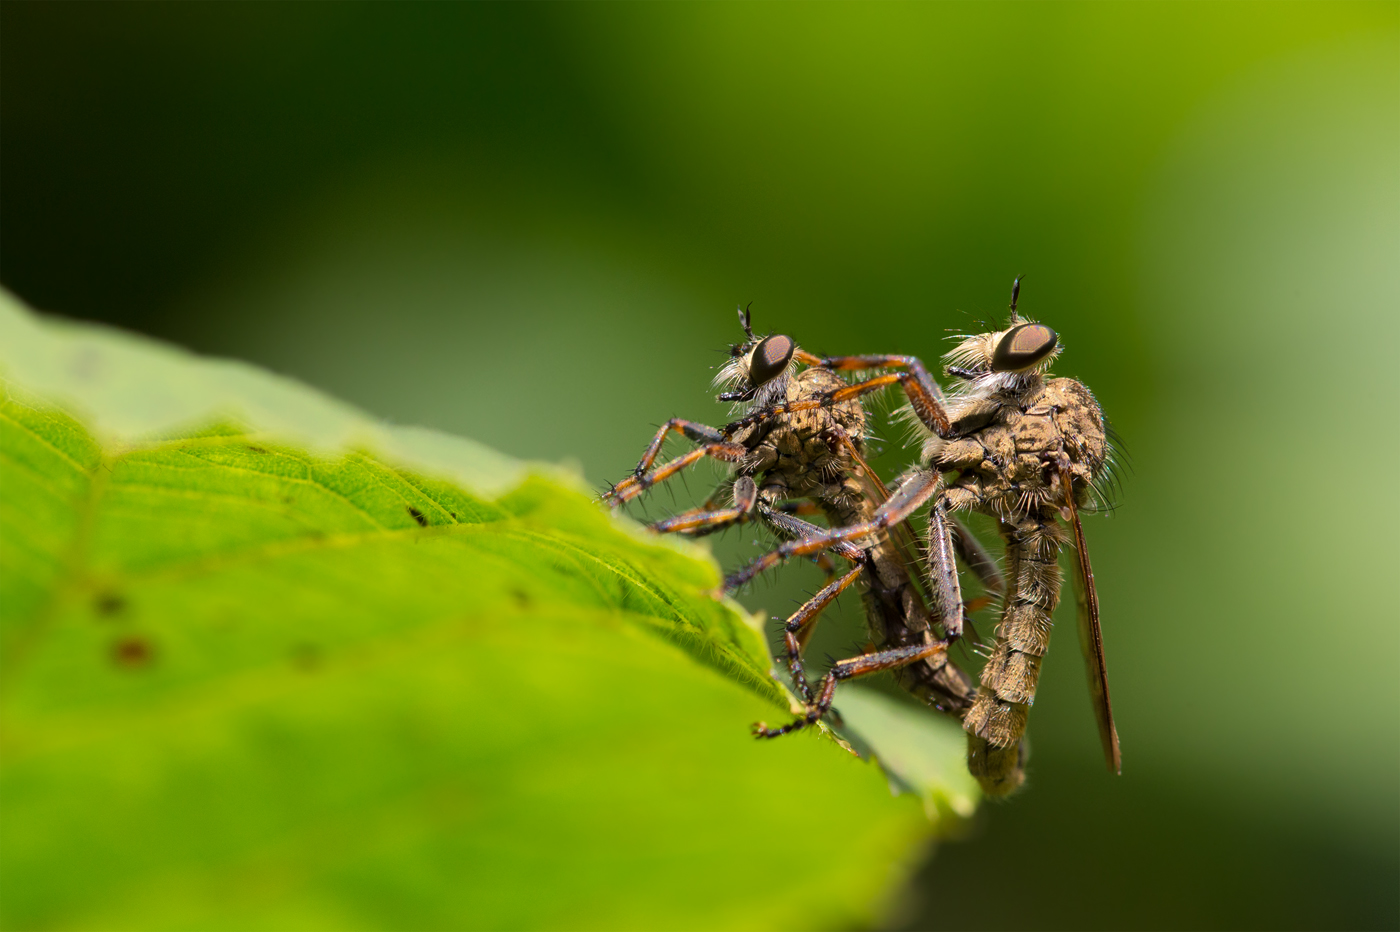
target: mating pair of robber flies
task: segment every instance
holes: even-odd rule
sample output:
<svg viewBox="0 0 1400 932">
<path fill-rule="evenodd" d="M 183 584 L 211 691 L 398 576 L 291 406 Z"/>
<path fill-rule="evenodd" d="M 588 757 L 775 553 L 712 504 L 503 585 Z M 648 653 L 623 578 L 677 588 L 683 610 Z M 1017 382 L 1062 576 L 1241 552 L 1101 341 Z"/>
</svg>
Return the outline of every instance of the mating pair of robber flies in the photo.
<svg viewBox="0 0 1400 932">
<path fill-rule="evenodd" d="M 1097 499 L 1112 462 L 1102 411 L 1084 384 L 1048 373 L 1061 348 L 1055 330 L 1017 315 L 1020 278 L 1014 282 L 1007 329 L 965 337 L 945 358 L 944 374 L 957 384 L 947 395 L 917 357 L 895 355 L 815 356 L 784 335 L 754 336 L 748 311 L 739 312 L 745 336 L 715 381 L 725 389 L 717 398 L 743 405 L 744 415 L 721 429 L 674 418 L 658 431 L 635 470 L 604 496 L 616 508 L 706 456 L 731 465 L 734 475 L 703 505 L 651 525 L 656 531 L 700 536 L 745 522 L 760 521 L 782 541 L 777 548 L 725 578 L 724 591 L 733 591 L 788 558 L 812 555 L 827 567 L 829 582 L 784 622 L 785 661 L 805 712 L 782 727 L 754 726 L 755 736 L 771 739 L 814 724 L 829 712 L 840 681 L 884 671 L 933 708 L 957 718 L 968 735 L 968 767 L 988 794 L 1005 795 L 1024 782 L 1026 726 L 1061 589 L 1060 550 L 1072 543 L 1080 638 L 1106 761 L 1113 772 L 1121 770 L 1119 744 L 1112 718 L 1093 575 L 1079 513 Z M 867 414 L 861 399 L 895 385 L 904 393 L 907 415 L 923 439 L 919 463 L 888 487 L 866 463 Z M 852 584 L 862 595 L 874 650 L 835 663 L 814 685 L 805 672 L 803 652 L 822 611 Z M 1000 601 L 1000 620 L 977 684 L 948 657 L 978 602 L 963 602 L 959 563 Z M 973 511 L 995 518 L 1006 549 L 1000 567 L 956 516 Z M 657 466 L 660 450 L 673 432 L 696 443 L 694 450 Z M 925 510 L 926 534 L 917 540 L 908 521 Z M 828 553 L 851 566 L 837 574 Z M 841 373 L 865 373 L 867 378 L 851 382 Z M 826 527 L 804 520 L 823 516 Z"/>
</svg>

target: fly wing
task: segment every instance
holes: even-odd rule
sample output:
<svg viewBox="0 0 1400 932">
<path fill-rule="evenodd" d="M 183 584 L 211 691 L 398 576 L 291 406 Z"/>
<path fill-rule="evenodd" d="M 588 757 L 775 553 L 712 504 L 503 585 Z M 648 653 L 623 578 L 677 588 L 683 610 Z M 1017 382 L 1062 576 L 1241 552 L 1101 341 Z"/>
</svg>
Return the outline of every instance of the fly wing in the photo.
<svg viewBox="0 0 1400 932">
<path fill-rule="evenodd" d="M 1119 741 L 1112 715 L 1109 687 L 1107 680 L 1096 590 L 1092 568 L 1072 488 L 1072 476 L 1066 468 L 1060 471 L 1062 488 L 1066 490 L 1065 514 L 1072 527 L 1075 548 L 1076 570 L 1074 577 L 1080 645 L 1085 659 L 1090 691 L 1106 762 L 1113 773 L 1121 773 L 1121 755 Z"/>
</svg>

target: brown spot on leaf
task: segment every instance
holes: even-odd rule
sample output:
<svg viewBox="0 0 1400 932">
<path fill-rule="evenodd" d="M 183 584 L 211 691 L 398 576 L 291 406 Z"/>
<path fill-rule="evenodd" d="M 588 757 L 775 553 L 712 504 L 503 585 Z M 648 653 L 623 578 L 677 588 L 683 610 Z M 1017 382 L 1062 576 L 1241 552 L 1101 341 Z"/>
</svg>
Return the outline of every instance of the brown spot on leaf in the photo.
<svg viewBox="0 0 1400 932">
<path fill-rule="evenodd" d="M 154 648 L 147 640 L 137 637 L 129 637 L 114 642 L 111 648 L 111 659 L 117 666 L 132 669 L 142 668 L 150 664 L 154 658 Z"/>
<path fill-rule="evenodd" d="M 428 519 L 424 516 L 422 512 L 412 506 L 407 506 L 407 510 L 409 513 L 419 525 L 425 527 L 429 525 Z"/>
<path fill-rule="evenodd" d="M 251 452 L 257 454 L 268 454 L 268 450 L 259 446 L 253 445 L 247 445 L 246 449 Z"/>
</svg>

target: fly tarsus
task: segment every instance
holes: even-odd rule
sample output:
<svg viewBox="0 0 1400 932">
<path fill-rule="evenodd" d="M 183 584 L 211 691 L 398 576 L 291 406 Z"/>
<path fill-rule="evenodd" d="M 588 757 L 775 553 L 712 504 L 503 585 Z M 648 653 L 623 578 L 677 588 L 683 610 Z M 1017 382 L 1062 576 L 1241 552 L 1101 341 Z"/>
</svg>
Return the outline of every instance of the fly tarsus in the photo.
<svg viewBox="0 0 1400 932">
<path fill-rule="evenodd" d="M 755 738 L 776 738 L 814 724 L 830 711 L 837 683 L 843 681 L 905 666 L 941 653 L 946 653 L 947 643 L 939 641 L 931 641 L 926 643 L 897 647 L 868 653 L 837 662 L 822 679 L 816 691 L 816 700 L 807 697 L 805 713 L 786 725 L 770 729 L 765 722 L 756 723 L 751 727 Z M 793 637 L 789 634 L 790 644 Z"/>
</svg>

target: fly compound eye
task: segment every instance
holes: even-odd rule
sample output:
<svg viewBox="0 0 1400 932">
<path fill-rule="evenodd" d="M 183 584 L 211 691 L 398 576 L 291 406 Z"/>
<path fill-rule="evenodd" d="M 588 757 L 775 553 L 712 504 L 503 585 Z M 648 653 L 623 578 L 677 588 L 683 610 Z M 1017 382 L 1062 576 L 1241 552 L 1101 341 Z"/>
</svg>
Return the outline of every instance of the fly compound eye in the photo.
<svg viewBox="0 0 1400 932">
<path fill-rule="evenodd" d="M 754 350 L 751 358 L 749 378 L 751 385 L 758 386 L 778 376 L 785 370 L 793 355 L 795 348 L 793 341 L 785 335 L 773 335 L 764 339 Z"/>
<path fill-rule="evenodd" d="M 1044 325 L 1035 323 L 1026 323 L 1013 328 L 999 341 L 992 358 L 992 371 L 1014 371 L 1028 368 L 1045 359 L 1056 347 L 1058 338 L 1056 332 Z"/>
</svg>

